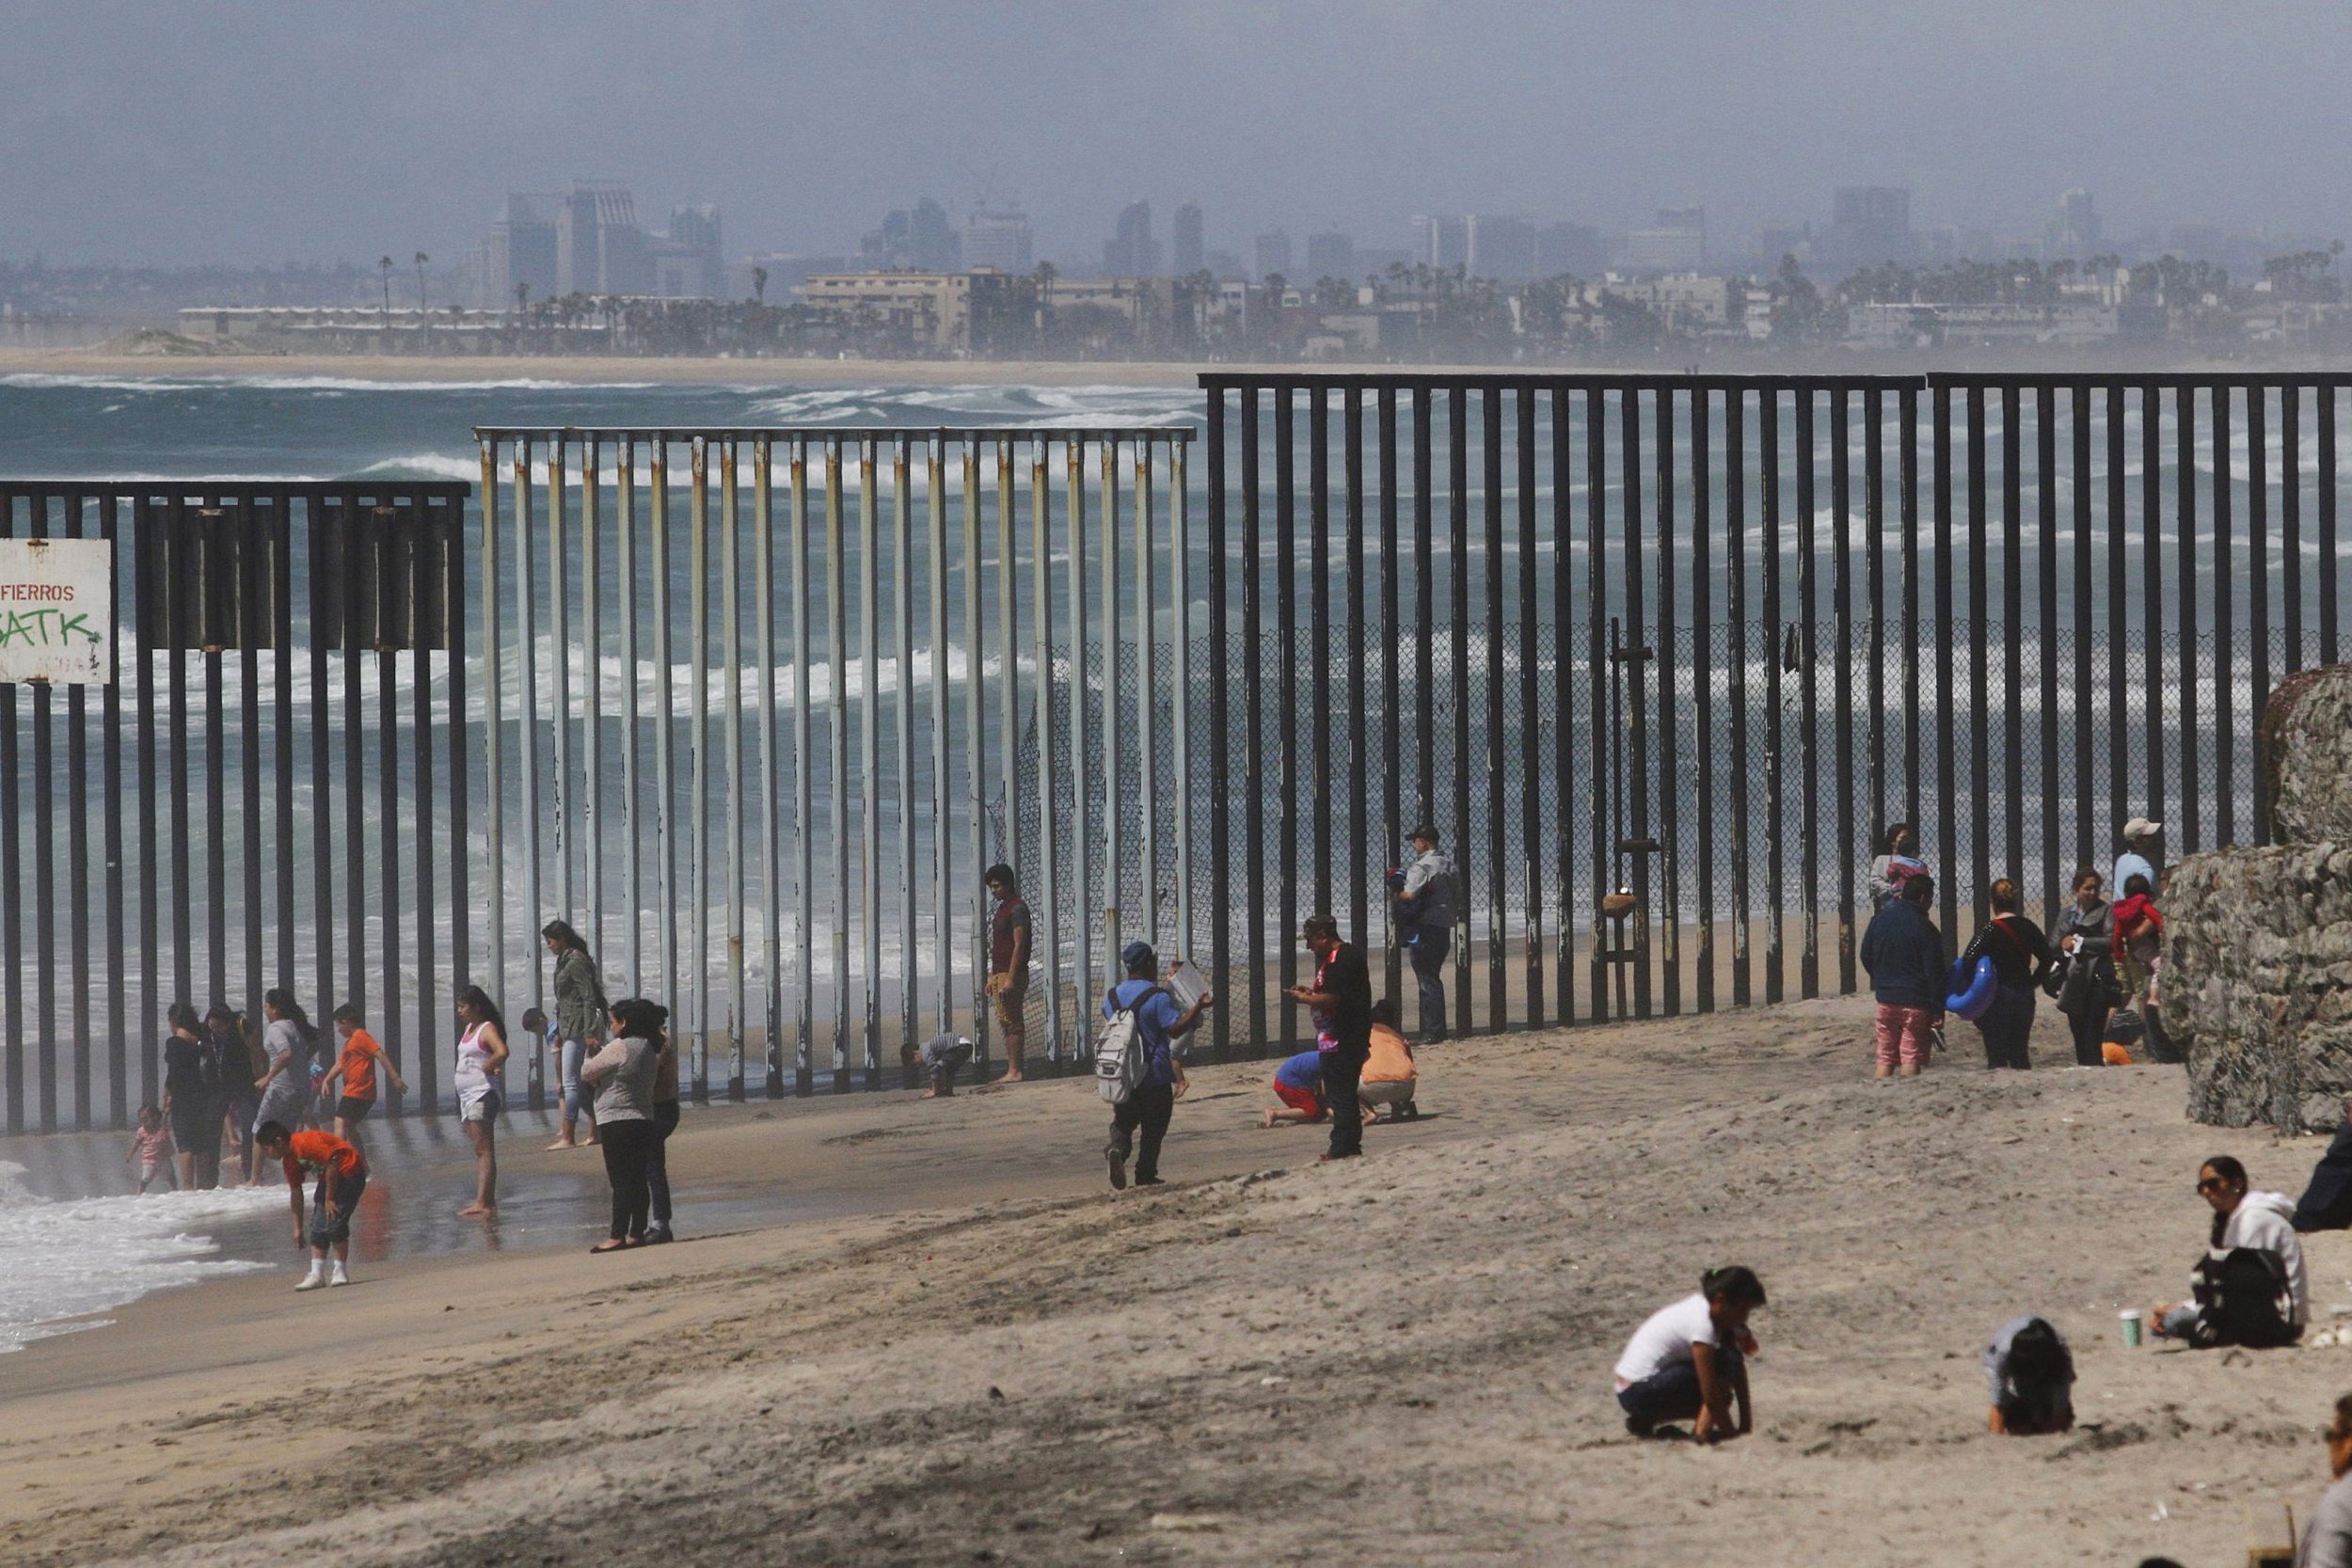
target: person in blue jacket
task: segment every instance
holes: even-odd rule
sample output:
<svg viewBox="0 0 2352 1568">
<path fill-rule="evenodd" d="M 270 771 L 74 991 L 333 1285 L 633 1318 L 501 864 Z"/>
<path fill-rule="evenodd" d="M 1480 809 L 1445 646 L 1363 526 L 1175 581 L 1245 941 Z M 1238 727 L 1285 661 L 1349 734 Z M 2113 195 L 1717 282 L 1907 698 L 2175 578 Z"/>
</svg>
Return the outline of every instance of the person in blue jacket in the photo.
<svg viewBox="0 0 2352 1568">
<path fill-rule="evenodd" d="M 1916 1076 L 1929 1058 L 1932 1031 L 1942 1023 L 1947 966 L 1943 940 L 1927 913 L 1934 894 L 1933 878 L 1919 874 L 1907 879 L 1899 896 L 1889 901 L 1872 919 L 1862 941 L 1861 959 L 1871 976 L 1876 1003 L 1874 1077 Z"/>
<path fill-rule="evenodd" d="M 1127 1164 L 1132 1152 L 1135 1160 L 1135 1181 L 1139 1187 L 1162 1184 L 1157 1164 L 1183 1071 L 1174 1055 L 1174 1041 L 1192 1032 L 1216 999 L 1205 990 L 1189 1009 L 1182 1009 L 1157 983 L 1158 962 L 1152 946 L 1140 941 L 1128 943 L 1121 954 L 1126 978 L 1105 996 L 1102 1014 L 1106 1020 L 1121 1009 L 1133 1009 L 1148 1057 L 1148 1069 L 1142 1080 L 1114 1110 L 1110 1139 L 1104 1148 L 1112 1187 L 1123 1190 L 1128 1184 Z M 1140 1148 L 1134 1147 L 1139 1130 Z"/>
</svg>

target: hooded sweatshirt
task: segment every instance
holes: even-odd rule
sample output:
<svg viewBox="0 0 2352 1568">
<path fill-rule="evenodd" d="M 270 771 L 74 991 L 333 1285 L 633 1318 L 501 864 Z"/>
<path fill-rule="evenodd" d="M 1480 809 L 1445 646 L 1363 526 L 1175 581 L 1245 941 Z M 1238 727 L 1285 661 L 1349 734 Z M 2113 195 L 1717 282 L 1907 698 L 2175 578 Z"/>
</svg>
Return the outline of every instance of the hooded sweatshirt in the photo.
<svg viewBox="0 0 2352 1568">
<path fill-rule="evenodd" d="M 2299 1327 L 2308 1322 L 2309 1288 L 2304 1259 L 2291 1219 L 2295 1210 L 2294 1200 L 2278 1192 L 2252 1190 L 2228 1217 L 2210 1253 L 2217 1260 L 2237 1247 L 2248 1247 L 2279 1257 L 2293 1299 L 2289 1321 Z"/>
</svg>

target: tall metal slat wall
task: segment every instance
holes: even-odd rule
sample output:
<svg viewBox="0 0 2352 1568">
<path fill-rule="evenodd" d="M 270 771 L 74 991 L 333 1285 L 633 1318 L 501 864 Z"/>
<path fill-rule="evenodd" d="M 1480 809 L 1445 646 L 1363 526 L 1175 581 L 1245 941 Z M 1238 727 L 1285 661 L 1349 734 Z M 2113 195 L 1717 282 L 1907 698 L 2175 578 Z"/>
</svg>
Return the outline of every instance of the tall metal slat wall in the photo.
<svg viewBox="0 0 2352 1568">
<path fill-rule="evenodd" d="M 479 431 L 489 492 L 487 647 L 475 673 L 510 736 L 483 782 L 506 824 L 499 863 L 525 898 L 490 909 L 494 958 L 478 977 L 514 1013 L 550 978 L 538 928 L 564 917 L 585 935 L 616 998 L 633 989 L 672 1007 L 688 1096 L 734 1099 L 906 1084 L 911 1048 L 941 1026 L 975 1035 L 993 1066 L 1004 1050 L 994 1009 L 980 995 L 988 942 L 987 866 L 1013 863 L 1034 915 L 1032 979 L 1024 1022 L 1031 1074 L 1078 1069 L 1122 941 L 1154 940 L 1164 958 L 1213 958 L 1192 879 L 1209 811 L 1186 773 L 1201 751 L 1190 682 L 1219 679 L 1193 599 L 1207 572 L 1185 558 L 1202 512 L 1185 493 L 1187 429 L 771 429 Z M 578 773 L 588 748 L 558 740 L 558 713 L 580 726 L 580 694 L 611 692 L 594 720 L 598 752 L 626 766 L 593 782 Z M 562 515 L 561 530 L 508 527 L 524 506 Z M 559 784 L 508 760 L 554 755 Z M 531 572 L 519 572 L 514 541 L 532 540 Z M 589 552 L 620 567 L 591 575 Z"/>
<path fill-rule="evenodd" d="M 0 1122 L 11 1132 L 123 1128 L 162 1094 L 161 1047 L 170 1004 L 225 1005 L 261 1030 L 263 991 L 284 988 L 323 1032 L 335 1005 L 357 997 L 416 1091 L 408 1110 L 436 1099 L 441 1006 L 467 965 L 465 906 L 443 888 L 432 856 L 476 866 L 457 773 L 472 759 L 456 648 L 342 643 L 342 616 L 317 620 L 326 596 L 346 610 L 387 561 L 359 569 L 349 537 L 359 513 L 421 530 L 388 556 L 419 579 L 397 597 L 423 603 L 422 575 L 444 568 L 428 597 L 458 613 L 471 601 L 462 533 L 469 485 L 393 483 L 366 486 L 228 483 L 200 480 L 170 483 L 0 482 L 0 534 L 107 540 L 114 547 L 114 682 L 101 689 L 0 686 Z"/>
<path fill-rule="evenodd" d="M 1242 1022 L 1279 1012 L 1297 936 L 1259 917 L 1256 889 L 1315 888 L 1346 913 L 1405 850 L 1377 839 L 1396 799 L 1442 829 L 1463 883 L 1448 982 L 1454 1026 L 1484 1031 L 1858 989 L 1863 869 L 1889 820 L 1911 819 L 1943 886 L 1941 920 L 1964 939 L 1994 878 L 2013 878 L 2036 914 L 2055 915 L 2075 865 L 2111 866 L 2122 817 L 2143 813 L 2168 823 L 2167 858 L 2261 834 L 2252 733 L 2268 689 L 2331 653 L 2344 567 L 2335 555 L 2334 420 L 2347 376 L 1861 376 L 1434 375 L 1207 372 L 1210 627 L 1236 626 L 1201 705 L 1206 747 L 1241 762 L 1257 729 L 1244 695 L 1307 682 L 1351 616 L 1377 622 L 1380 673 L 1331 725 L 1333 748 L 1360 734 L 1376 770 L 1315 775 L 1315 800 L 1248 768 L 1207 833 L 1204 873 L 1234 898 L 1217 929 L 1236 1053 L 1280 1046 L 1273 1016 L 1253 1041 Z M 1361 586 L 1323 594 L 1319 553 L 1279 523 L 1266 550 L 1245 524 L 1321 514 L 1325 468 L 1366 475 Z M 1301 431 L 1261 408 L 1397 407 L 1401 419 Z M 1411 987 L 1389 920 L 1361 931 L 1390 988 Z M 1312 759 L 1325 742 L 1286 707 L 1264 740 Z M 1267 594 L 1301 615 L 1254 619 Z M 1619 922 L 1602 900 L 1622 888 L 1634 909 Z"/>
</svg>

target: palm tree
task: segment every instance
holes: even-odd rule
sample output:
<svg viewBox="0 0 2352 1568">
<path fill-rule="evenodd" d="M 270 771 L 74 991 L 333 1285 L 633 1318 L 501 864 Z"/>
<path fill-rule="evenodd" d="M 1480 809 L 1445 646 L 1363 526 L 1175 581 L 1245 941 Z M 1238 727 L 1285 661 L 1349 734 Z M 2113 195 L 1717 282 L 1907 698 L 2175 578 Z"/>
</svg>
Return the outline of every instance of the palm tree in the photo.
<svg viewBox="0 0 2352 1568">
<path fill-rule="evenodd" d="M 763 266 L 754 265 L 752 276 L 755 289 L 755 302 L 764 306 L 764 293 L 770 276 L 768 269 Z"/>
<path fill-rule="evenodd" d="M 378 264 L 381 274 L 383 288 L 383 309 L 389 319 L 389 275 L 394 263 L 389 255 L 380 256 Z"/>
<path fill-rule="evenodd" d="M 418 274 L 420 311 L 424 311 L 426 308 L 424 268 L 430 259 L 426 252 L 420 250 L 414 253 L 414 261 Z"/>
</svg>

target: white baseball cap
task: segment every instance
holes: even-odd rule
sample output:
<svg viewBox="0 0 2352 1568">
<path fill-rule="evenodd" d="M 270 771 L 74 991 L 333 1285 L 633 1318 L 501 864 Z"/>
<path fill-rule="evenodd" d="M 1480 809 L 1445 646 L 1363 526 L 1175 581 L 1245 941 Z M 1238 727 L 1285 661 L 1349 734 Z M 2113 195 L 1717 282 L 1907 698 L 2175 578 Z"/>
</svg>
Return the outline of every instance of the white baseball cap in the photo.
<svg viewBox="0 0 2352 1568">
<path fill-rule="evenodd" d="M 2134 816 L 2124 826 L 2122 832 L 2124 839 L 2131 840 L 2153 836 L 2162 832 L 2162 824 L 2141 816 Z"/>
</svg>

